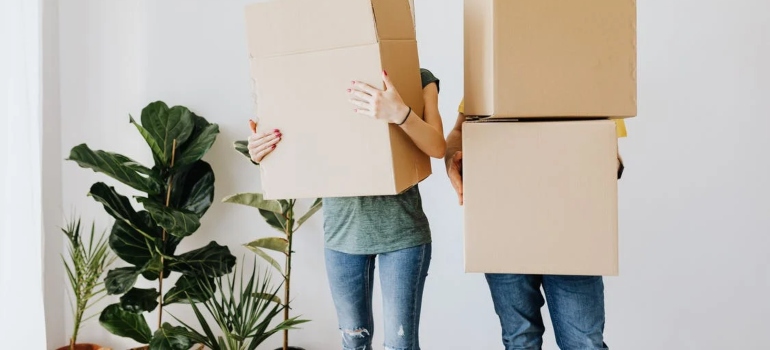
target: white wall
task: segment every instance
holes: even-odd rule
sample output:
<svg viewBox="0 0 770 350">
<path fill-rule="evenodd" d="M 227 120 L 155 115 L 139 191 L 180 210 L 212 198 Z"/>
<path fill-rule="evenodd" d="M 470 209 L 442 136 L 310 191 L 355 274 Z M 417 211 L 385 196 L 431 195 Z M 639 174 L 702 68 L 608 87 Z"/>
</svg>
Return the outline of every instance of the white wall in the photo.
<svg viewBox="0 0 770 350">
<path fill-rule="evenodd" d="M 761 349 L 769 343 L 770 287 L 770 186 L 766 181 L 770 160 L 764 152 L 770 148 L 768 111 L 770 107 L 770 3 L 762 0 L 680 0 L 639 0 L 639 117 L 628 121 L 629 137 L 620 143 L 628 168 L 620 184 L 621 276 L 607 279 L 607 341 L 612 349 Z M 252 1 L 135 0 L 130 2 L 73 0 L 61 2 L 61 155 L 63 159 L 73 145 L 86 141 L 93 147 L 121 152 L 144 162 L 152 160 L 143 142 L 128 122 L 128 112 L 137 116 L 144 105 L 156 99 L 187 106 L 221 126 L 222 133 L 208 158 L 217 173 L 216 199 L 237 192 L 259 190 L 256 169 L 231 149 L 231 142 L 247 135 L 246 123 L 253 113 L 242 19 L 242 6 Z M 422 185 L 424 200 L 434 233 L 434 254 L 423 306 L 422 344 L 424 349 L 500 349 L 499 326 L 482 276 L 462 274 L 461 212 L 439 162 L 434 162 L 435 174 Z M 442 79 L 441 108 L 447 130 L 453 124 L 462 91 L 462 0 L 418 0 L 416 4 L 421 63 Z M 295 310 L 314 321 L 295 333 L 293 344 L 312 349 L 338 349 L 339 336 L 323 269 L 321 220 L 318 216 L 298 235 L 295 275 Z M 182 244 L 181 250 L 195 248 L 213 239 L 230 246 L 236 256 L 253 257 L 238 245 L 271 232 L 250 209 L 216 204 L 203 220 L 202 230 Z M 87 218 L 97 218 L 104 228 L 108 223 L 102 209 L 85 196 L 91 183 L 104 178 L 65 162 L 63 166 L 63 208 L 76 208 Z M 105 333 L 94 321 L 83 333 L 83 338 L 121 349 L 133 345 Z M 382 326 L 377 323 L 375 344 L 382 344 Z M 545 349 L 556 349 L 549 330 Z M 277 346 L 280 336 L 270 343 Z"/>
</svg>

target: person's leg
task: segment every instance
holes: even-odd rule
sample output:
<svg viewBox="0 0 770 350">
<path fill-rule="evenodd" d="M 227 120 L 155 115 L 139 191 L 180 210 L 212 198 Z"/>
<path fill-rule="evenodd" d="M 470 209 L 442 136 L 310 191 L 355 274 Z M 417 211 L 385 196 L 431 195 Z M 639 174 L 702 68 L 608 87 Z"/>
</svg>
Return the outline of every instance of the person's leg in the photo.
<svg viewBox="0 0 770 350">
<path fill-rule="evenodd" d="M 488 283 L 496 312 L 500 320 L 502 331 L 502 339 L 506 350 L 540 350 L 542 346 L 542 336 L 545 330 L 542 318 L 541 311 L 544 301 L 540 288 L 542 281 L 542 277 L 538 275 L 496 274 L 485 274 Z"/>
<path fill-rule="evenodd" d="M 604 295 L 604 287 L 602 277 L 598 276 L 543 276 L 543 288 L 545 292 L 556 336 L 556 340 L 561 350 L 585 350 L 608 349 L 607 345 L 604 343 L 603 334 L 605 322 Z"/>
<path fill-rule="evenodd" d="M 380 277 L 383 301 L 384 321 L 384 346 L 386 350 L 420 350 L 419 339 L 419 325 L 422 299 L 425 281 L 427 276 L 431 257 L 431 243 L 419 246 L 379 255 Z"/>
<path fill-rule="evenodd" d="M 338 322 L 342 335 L 343 350 L 371 350 L 373 331 L 372 298 L 372 288 L 374 280 L 375 257 L 371 255 L 353 255 L 327 249 L 325 249 L 325 263 L 330 287 L 338 318 Z"/>
</svg>

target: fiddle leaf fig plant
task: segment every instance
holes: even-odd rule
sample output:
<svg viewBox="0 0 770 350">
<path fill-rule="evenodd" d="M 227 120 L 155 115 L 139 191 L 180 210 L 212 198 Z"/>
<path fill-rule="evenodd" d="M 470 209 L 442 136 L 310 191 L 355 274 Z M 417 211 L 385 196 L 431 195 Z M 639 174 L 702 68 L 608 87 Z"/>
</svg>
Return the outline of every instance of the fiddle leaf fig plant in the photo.
<svg viewBox="0 0 770 350">
<path fill-rule="evenodd" d="M 227 247 L 212 241 L 203 247 L 179 254 L 177 247 L 183 239 L 195 233 L 200 226 L 200 221 L 211 205 L 214 197 L 214 173 L 210 165 L 201 158 L 212 148 L 220 128 L 182 106 L 170 107 L 161 100 L 149 104 L 142 111 L 139 123 L 129 115 L 129 121 L 144 139 L 152 154 L 154 164 L 151 168 L 120 154 L 92 149 L 87 144 L 80 144 L 72 149 L 68 160 L 76 162 L 79 166 L 107 176 L 142 193 L 131 200 L 103 181 L 91 185 L 89 196 L 102 205 L 107 213 L 115 219 L 108 240 L 112 252 L 129 265 L 109 270 L 104 282 L 108 294 L 120 296 L 120 302 L 107 306 L 101 313 L 99 320 L 102 326 L 115 335 L 130 338 L 142 344 L 150 344 L 153 340 L 153 334 L 162 333 L 163 306 L 175 303 L 187 303 L 190 299 L 202 302 L 211 297 L 207 290 L 201 290 L 200 285 L 213 285 L 214 279 L 231 273 L 236 260 Z M 158 310 L 157 328 L 162 332 L 152 332 L 143 313 Z M 157 282 L 157 288 L 139 288 L 135 286 L 140 276 L 147 280 Z M 181 275 L 173 286 L 164 292 L 164 281 L 173 273 Z"/>
<path fill-rule="evenodd" d="M 226 203 L 238 204 L 256 208 L 268 225 L 282 233 L 281 237 L 270 237 L 260 238 L 246 244 L 246 247 L 274 267 L 284 278 L 283 286 L 284 292 L 283 304 L 284 322 L 290 320 L 290 310 L 289 305 L 291 288 L 291 279 L 294 233 L 309 219 L 321 209 L 323 201 L 319 198 L 314 201 L 303 215 L 298 217 L 295 209 L 298 199 L 276 200 L 266 200 L 261 193 L 242 193 L 227 197 L 222 201 Z M 246 141 L 235 141 L 234 146 L 235 150 L 250 159 Z M 289 344 L 288 329 L 285 328 L 283 350 L 289 350 Z M 283 266 L 269 254 L 278 253 L 285 261 Z M 259 164 L 252 161 L 255 166 Z"/>
</svg>

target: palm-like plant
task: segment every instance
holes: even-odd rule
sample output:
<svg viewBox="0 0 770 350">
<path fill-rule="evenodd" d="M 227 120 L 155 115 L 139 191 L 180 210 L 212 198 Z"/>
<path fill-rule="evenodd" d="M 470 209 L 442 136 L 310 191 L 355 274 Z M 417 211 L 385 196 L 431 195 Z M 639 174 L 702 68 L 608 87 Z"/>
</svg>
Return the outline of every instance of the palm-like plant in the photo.
<svg viewBox="0 0 770 350">
<path fill-rule="evenodd" d="M 97 315 L 85 316 L 85 311 L 107 295 L 101 278 L 106 268 L 114 262 L 116 257 L 110 253 L 108 243 L 104 232 L 97 238 L 95 227 L 92 223 L 88 245 L 84 244 L 80 219 L 68 221 L 65 228 L 61 229 L 68 239 L 69 262 L 63 255 L 62 258 L 71 288 L 71 308 L 73 312 L 74 324 L 69 346 L 71 350 L 74 350 L 77 343 L 78 334 L 82 324 Z"/>
<path fill-rule="evenodd" d="M 188 301 L 197 318 L 201 332 L 178 319 L 183 326 L 174 327 L 169 324 L 164 324 L 163 328 L 167 334 L 164 341 L 176 341 L 184 350 L 195 344 L 201 344 L 212 350 L 254 350 L 268 338 L 278 332 L 290 329 L 306 321 L 295 317 L 283 321 L 271 328 L 271 321 L 283 311 L 285 306 L 277 296 L 280 286 L 273 288 L 267 271 L 263 276 L 257 275 L 255 263 L 250 276 L 244 285 L 244 275 L 242 270 L 236 286 L 237 267 L 232 275 L 216 278 L 213 285 L 203 282 L 199 282 L 199 290 L 212 297 L 201 303 L 202 310 L 191 297 Z M 204 312 L 216 323 L 212 326 L 207 322 Z M 215 335 L 215 328 L 221 335 Z"/>
<path fill-rule="evenodd" d="M 268 225 L 281 232 L 284 237 L 270 237 L 260 238 L 244 245 L 270 264 L 281 273 L 284 279 L 284 309 L 284 320 L 289 320 L 290 316 L 289 304 L 291 295 L 291 280 L 294 233 L 308 220 L 322 208 L 322 202 L 320 198 L 315 200 L 304 214 L 298 218 L 295 211 L 297 199 L 277 200 L 265 200 L 261 193 L 241 193 L 224 198 L 223 202 L 248 206 L 258 209 L 260 214 Z M 246 141 L 236 141 L 234 146 L 237 151 L 250 159 Z M 285 262 L 283 268 L 267 251 L 279 252 L 283 257 Z M 284 333 L 283 350 L 290 350 L 288 328 Z M 255 166 L 259 164 L 252 161 Z"/>
</svg>

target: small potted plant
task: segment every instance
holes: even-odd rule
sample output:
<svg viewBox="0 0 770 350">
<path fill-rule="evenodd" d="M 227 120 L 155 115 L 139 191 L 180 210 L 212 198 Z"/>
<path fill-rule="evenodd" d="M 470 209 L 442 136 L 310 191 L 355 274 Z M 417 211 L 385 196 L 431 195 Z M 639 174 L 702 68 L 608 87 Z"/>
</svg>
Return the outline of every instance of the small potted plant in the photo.
<svg viewBox="0 0 770 350">
<path fill-rule="evenodd" d="M 284 321 L 290 319 L 290 310 L 289 305 L 291 294 L 291 279 L 294 233 L 309 219 L 322 208 L 322 199 L 316 199 L 305 213 L 297 218 L 295 211 L 297 199 L 277 200 L 265 200 L 261 193 L 242 193 L 225 198 L 223 202 L 243 205 L 257 208 L 260 214 L 269 225 L 282 233 L 284 237 L 266 237 L 255 240 L 244 245 L 265 260 L 283 275 L 284 281 L 283 286 L 284 292 L 283 303 Z M 234 146 L 236 150 L 250 159 L 246 141 L 237 141 Z M 288 328 L 284 333 L 283 347 L 275 350 L 305 350 L 301 348 L 289 346 Z M 267 251 L 272 251 L 281 254 L 285 261 L 283 268 Z M 255 166 L 259 164 L 252 161 Z"/>
<path fill-rule="evenodd" d="M 257 274 L 255 263 L 249 278 L 245 281 L 243 269 L 238 277 L 237 267 L 233 273 L 214 279 L 214 283 L 198 280 L 197 285 L 199 290 L 208 297 L 202 303 L 203 308 L 196 305 L 197 299 L 187 295 L 187 302 L 191 307 L 197 319 L 201 331 L 174 317 L 182 326 L 174 326 L 164 322 L 162 336 L 156 337 L 157 343 L 151 343 L 149 347 L 160 349 L 187 349 L 196 344 L 212 350 L 254 350 L 275 333 L 293 328 L 297 325 L 308 321 L 295 318 L 285 319 L 271 328 L 270 324 L 286 307 L 277 295 L 281 286 L 273 288 L 267 271 L 261 276 Z M 213 326 L 206 318 L 214 320 Z"/>
<path fill-rule="evenodd" d="M 97 315 L 85 316 L 86 311 L 92 306 L 107 295 L 101 278 L 106 269 L 115 261 L 116 257 L 111 253 L 104 233 L 97 237 L 95 225 L 91 225 L 90 235 L 85 245 L 80 219 L 72 219 L 62 230 L 68 240 L 69 257 L 62 256 L 63 261 L 71 289 L 71 306 L 73 313 L 74 324 L 69 345 L 61 347 L 57 350 L 93 350 L 106 349 L 98 345 L 87 343 L 78 343 L 78 334 L 83 322 Z"/>
</svg>

